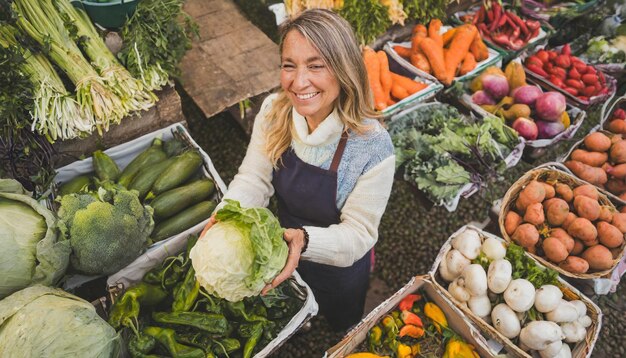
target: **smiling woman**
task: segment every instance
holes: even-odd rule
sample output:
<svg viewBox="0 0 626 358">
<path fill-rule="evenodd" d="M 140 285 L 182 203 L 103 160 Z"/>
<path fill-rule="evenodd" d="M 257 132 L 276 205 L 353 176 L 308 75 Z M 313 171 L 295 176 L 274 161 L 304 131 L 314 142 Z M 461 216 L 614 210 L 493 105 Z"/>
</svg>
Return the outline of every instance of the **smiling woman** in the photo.
<svg viewBox="0 0 626 358">
<path fill-rule="evenodd" d="M 286 228 L 284 238 L 289 248 L 289 255 L 281 273 L 264 287 L 263 294 L 276 287 L 297 270 L 313 291 L 321 312 L 335 330 L 345 330 L 361 319 L 367 289 L 373 248 L 378 238 L 378 226 L 388 201 L 393 180 L 395 159 L 389 135 L 376 119 L 380 116 L 374 111 L 364 63 L 353 33 L 348 23 L 336 14 L 325 10 L 307 10 L 281 27 L 281 89 L 266 98 L 256 119 L 250 144 L 243 162 L 224 197 L 239 201 L 243 207 L 266 207 L 274 192 L 278 199 L 278 215 L 281 226 Z M 216 222 L 213 218 L 204 230 L 208 230 Z"/>
</svg>

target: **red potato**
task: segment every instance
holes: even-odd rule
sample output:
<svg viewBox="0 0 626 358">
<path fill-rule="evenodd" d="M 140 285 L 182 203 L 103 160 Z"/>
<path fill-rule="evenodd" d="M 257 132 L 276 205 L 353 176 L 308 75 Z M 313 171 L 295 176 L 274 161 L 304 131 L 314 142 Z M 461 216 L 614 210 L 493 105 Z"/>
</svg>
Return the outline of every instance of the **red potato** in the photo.
<svg viewBox="0 0 626 358">
<path fill-rule="evenodd" d="M 604 185 L 608 180 L 606 172 L 600 168 L 590 166 L 578 161 L 569 160 L 565 162 L 566 167 L 572 171 L 575 175 L 584 180 L 594 185 Z"/>
<path fill-rule="evenodd" d="M 543 185 L 545 192 L 545 196 L 544 200 L 554 198 L 556 193 L 555 190 L 554 186 L 551 185 L 547 183 L 541 182 L 542 186 Z"/>
<path fill-rule="evenodd" d="M 624 192 L 626 192 L 626 182 L 622 179 L 611 178 L 607 181 L 606 185 L 606 189 L 610 192 L 618 195 Z"/>
<path fill-rule="evenodd" d="M 613 133 L 625 135 L 626 133 L 626 121 L 624 120 L 618 119 L 610 122 L 608 126 L 608 130 Z"/>
<path fill-rule="evenodd" d="M 573 192 L 574 197 L 577 196 L 581 195 L 586 196 L 592 199 L 598 200 L 599 198 L 599 194 L 598 190 L 592 185 L 586 184 L 576 187 L 573 191 Z"/>
<path fill-rule="evenodd" d="M 567 202 L 571 202 L 573 199 L 574 195 L 572 190 L 569 186 L 569 185 L 561 183 L 557 183 L 555 188 L 557 196 L 561 197 L 561 198 Z"/>
<path fill-rule="evenodd" d="M 589 263 L 582 258 L 574 256 L 568 256 L 564 261 L 559 264 L 559 267 L 566 271 L 573 273 L 586 273 L 589 269 Z"/>
<path fill-rule="evenodd" d="M 586 196 L 581 195 L 574 197 L 574 206 L 576 213 L 579 217 L 585 218 L 591 221 L 596 221 L 599 217 L 601 208 L 597 200 L 592 199 Z"/>
<path fill-rule="evenodd" d="M 595 240 L 597 237 L 597 229 L 588 219 L 584 218 L 576 218 L 569 226 L 567 229 L 568 234 L 575 238 L 577 238 L 584 242 L 589 242 Z"/>
<path fill-rule="evenodd" d="M 512 236 L 512 240 L 521 246 L 526 248 L 530 248 L 535 246 L 539 240 L 539 234 L 535 226 L 531 224 L 525 223 L 520 225 L 519 225 L 515 231 Z"/>
<path fill-rule="evenodd" d="M 601 221 L 597 224 L 598 238 L 599 242 L 608 248 L 616 248 L 621 246 L 624 241 L 624 234 L 616 227 L 607 222 Z"/>
<path fill-rule="evenodd" d="M 599 167 L 603 165 L 608 159 L 608 154 L 605 152 L 591 152 L 581 149 L 577 149 L 572 152 L 570 157 L 572 160 L 579 161 L 590 166 Z"/>
<path fill-rule="evenodd" d="M 561 242 L 558 238 L 548 237 L 547 239 L 543 240 L 542 247 L 547 258 L 554 263 L 558 263 L 566 259 L 569 253 L 567 249 Z"/>
<path fill-rule="evenodd" d="M 559 239 L 560 242 L 564 245 L 568 252 L 569 254 L 574 248 L 575 242 L 574 240 L 564 229 L 560 228 L 555 228 L 550 231 L 550 235 L 551 237 Z"/>
<path fill-rule="evenodd" d="M 595 245 L 585 250 L 582 254 L 582 258 L 586 260 L 589 264 L 589 267 L 594 270 L 606 270 L 610 269 L 613 265 L 613 256 L 609 249 L 602 245 Z"/>
<path fill-rule="evenodd" d="M 522 222 L 523 220 L 521 216 L 515 212 L 511 210 L 507 214 L 505 218 L 505 230 L 506 232 L 509 236 L 513 234 L 517 228 Z"/>
<path fill-rule="evenodd" d="M 543 205 L 540 203 L 533 203 L 528 206 L 524 215 L 524 221 L 530 223 L 534 225 L 538 225 L 542 224 L 545 220 L 544 212 L 543 209 Z"/>
<path fill-rule="evenodd" d="M 609 175 L 615 178 L 622 179 L 626 178 L 626 163 L 624 164 L 620 164 L 611 167 L 606 170 Z"/>
<path fill-rule="evenodd" d="M 545 209 L 547 222 L 552 226 L 561 226 L 566 219 L 569 213 L 569 206 L 565 200 L 557 198 L 553 198 L 544 202 L 544 207 Z"/>
<path fill-rule="evenodd" d="M 608 151 L 611 146 L 611 139 L 602 133 L 598 132 L 595 132 L 588 135 L 584 140 L 584 144 L 586 148 L 592 151 L 600 152 L 604 152 Z"/>
<path fill-rule="evenodd" d="M 611 144 L 614 144 L 618 142 L 623 139 L 623 138 L 621 134 L 617 134 L 617 135 L 612 136 L 611 140 Z"/>
<path fill-rule="evenodd" d="M 620 140 L 612 145 L 610 149 L 610 153 L 609 154 L 612 162 L 616 164 L 626 163 L 626 140 Z"/>
<path fill-rule="evenodd" d="M 588 241 L 583 241 L 583 243 L 585 247 L 589 247 L 597 245 L 600 243 L 598 239 L 596 237 L 596 239 Z"/>
<path fill-rule="evenodd" d="M 577 217 L 574 213 L 570 212 L 569 212 L 565 220 L 561 226 L 562 227 L 566 230 L 568 230 L 569 227 L 574 221 Z"/>
<path fill-rule="evenodd" d="M 521 212 L 525 211 L 527 207 L 531 204 L 537 203 L 541 203 L 545 198 L 545 190 L 543 186 L 540 182 L 534 180 L 529 183 L 526 186 L 520 193 L 516 202 L 516 208 Z"/>
<path fill-rule="evenodd" d="M 611 222 L 613 218 L 613 214 L 614 214 L 611 208 L 607 206 L 602 206 L 600 212 L 599 220 L 608 222 L 609 223 Z"/>
<path fill-rule="evenodd" d="M 623 233 L 626 233 L 626 213 L 621 212 L 619 213 L 615 213 L 611 222 L 612 225 L 614 226 Z M 621 208 L 624 209 L 624 208 L 625 207 Z"/>
<path fill-rule="evenodd" d="M 569 253 L 572 255 L 578 256 L 579 255 L 584 251 L 585 246 L 581 240 L 575 239 L 574 240 L 574 246 L 571 252 Z"/>
</svg>

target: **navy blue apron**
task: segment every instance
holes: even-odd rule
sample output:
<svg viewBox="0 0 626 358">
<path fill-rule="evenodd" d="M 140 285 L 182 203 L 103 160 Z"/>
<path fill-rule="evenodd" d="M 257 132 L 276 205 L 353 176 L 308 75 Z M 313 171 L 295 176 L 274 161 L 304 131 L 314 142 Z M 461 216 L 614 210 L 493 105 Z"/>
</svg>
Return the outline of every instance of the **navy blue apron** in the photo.
<svg viewBox="0 0 626 358">
<path fill-rule="evenodd" d="M 302 161 L 290 147 L 282 156 L 282 162 L 278 170 L 274 170 L 272 183 L 277 194 L 279 221 L 284 228 L 300 228 L 304 226 L 326 227 L 340 223 L 340 210 L 336 207 L 337 184 L 337 171 L 347 140 L 347 133 L 343 132 L 328 171 Z M 339 267 L 300 260 L 297 270 L 304 280 L 312 289 L 320 308 L 320 314 L 324 315 L 334 330 L 345 330 L 360 320 L 363 313 L 366 293 L 368 288 L 371 257 L 370 251 L 349 267 Z"/>
</svg>

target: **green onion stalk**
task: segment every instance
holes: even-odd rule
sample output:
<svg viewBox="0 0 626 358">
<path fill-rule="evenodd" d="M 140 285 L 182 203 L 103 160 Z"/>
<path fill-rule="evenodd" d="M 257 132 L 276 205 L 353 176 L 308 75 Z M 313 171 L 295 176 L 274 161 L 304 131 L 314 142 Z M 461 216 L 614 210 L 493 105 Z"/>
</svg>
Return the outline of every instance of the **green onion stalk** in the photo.
<svg viewBox="0 0 626 358">
<path fill-rule="evenodd" d="M 66 89 L 62 81 L 46 57 L 41 54 L 33 54 L 27 49 L 19 46 L 16 37 L 18 30 L 10 25 L 0 25 L 0 46 L 7 48 L 11 47 L 18 48 L 25 61 L 22 66 L 23 71 L 27 74 L 34 88 L 33 98 L 34 104 L 31 114 L 32 120 L 31 130 L 35 131 L 44 136 L 52 143 L 58 139 L 65 140 L 75 138 L 87 133 L 92 133 L 95 123 L 90 108 L 82 109 L 78 103 Z"/>
<path fill-rule="evenodd" d="M 124 108 L 129 112 L 147 110 L 155 104 L 157 97 L 150 91 L 143 87 L 143 83 L 134 77 L 123 67 L 109 50 L 101 39 L 95 28 L 85 12 L 76 8 L 67 0 L 53 0 L 58 10 L 66 20 L 66 26 L 70 33 L 77 36 L 79 45 L 84 51 L 90 59 L 92 64 L 104 79 L 106 84 L 121 98 Z"/>
<path fill-rule="evenodd" d="M 110 122 L 119 123 L 124 116 L 128 114 L 122 103 L 122 99 L 118 96 L 106 85 L 104 80 L 83 56 L 80 50 L 71 38 L 59 14 L 49 0 L 15 0 L 12 5 L 13 10 L 18 14 L 16 24 L 26 33 L 42 46 L 48 50 L 49 57 L 63 70 L 74 84 L 76 89 L 76 98 L 81 107 L 86 112 L 89 108 L 93 112 L 96 122 L 96 127 L 100 135 L 108 130 Z"/>
</svg>

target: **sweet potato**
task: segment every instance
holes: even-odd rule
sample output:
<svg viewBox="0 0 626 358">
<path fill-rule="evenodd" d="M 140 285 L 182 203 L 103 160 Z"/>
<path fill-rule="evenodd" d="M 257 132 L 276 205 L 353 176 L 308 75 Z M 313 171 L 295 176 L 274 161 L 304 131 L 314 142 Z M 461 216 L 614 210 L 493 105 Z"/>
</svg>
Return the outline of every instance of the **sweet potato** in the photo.
<svg viewBox="0 0 626 358">
<path fill-rule="evenodd" d="M 545 192 L 545 196 L 544 200 L 554 198 L 556 193 L 555 190 L 554 186 L 551 185 L 547 183 L 541 182 L 539 182 L 543 185 Z"/>
<path fill-rule="evenodd" d="M 544 206 L 546 214 L 546 218 L 548 222 L 551 226 L 561 226 L 566 219 L 568 215 L 569 211 L 569 206 L 565 200 L 557 198 L 553 198 L 544 202 Z"/>
<path fill-rule="evenodd" d="M 530 223 L 534 225 L 538 225 L 542 224 L 545 220 L 544 212 L 543 209 L 543 205 L 540 203 L 533 203 L 528 206 L 524 215 L 524 221 Z"/>
<path fill-rule="evenodd" d="M 623 193 L 617 196 L 621 199 L 621 200 L 626 201 L 626 192 Z"/>
<path fill-rule="evenodd" d="M 537 243 L 539 239 L 539 234 L 535 226 L 528 223 L 520 224 L 515 231 L 512 236 L 513 241 L 517 243 L 517 244 L 526 248 L 534 247 Z"/>
<path fill-rule="evenodd" d="M 582 258 L 586 260 L 589 264 L 590 269 L 595 270 L 606 270 L 610 269 L 613 265 L 613 256 L 609 250 L 609 249 L 602 245 L 596 245 L 591 247 L 590 247 L 583 252 Z"/>
<path fill-rule="evenodd" d="M 568 256 L 564 261 L 559 264 L 559 267 L 566 271 L 573 273 L 586 273 L 589 269 L 589 263 L 584 259 L 579 257 L 573 256 Z"/>
<path fill-rule="evenodd" d="M 595 167 L 599 167 L 603 165 L 608 159 L 608 154 L 605 152 L 591 152 L 581 149 L 577 149 L 572 152 L 571 156 L 570 156 L 572 160 L 579 161 L 585 164 Z"/>
<path fill-rule="evenodd" d="M 608 178 L 606 173 L 603 169 L 594 167 L 588 165 L 578 161 L 571 160 L 565 162 L 566 167 L 572 171 L 575 175 L 584 180 L 594 185 L 602 185 L 606 183 Z"/>
<path fill-rule="evenodd" d="M 626 140 L 621 140 L 611 145 L 609 154 L 612 162 L 616 164 L 626 163 Z"/>
<path fill-rule="evenodd" d="M 522 222 L 522 217 L 518 214 L 515 212 L 511 210 L 506 214 L 505 221 L 505 230 L 506 232 L 509 236 L 513 234 L 517 228 Z"/>
<path fill-rule="evenodd" d="M 579 195 L 574 197 L 574 206 L 577 216 L 588 219 L 591 221 L 594 221 L 598 219 L 600 215 L 600 211 L 601 207 L 598 201 L 583 195 Z"/>
<path fill-rule="evenodd" d="M 570 212 L 569 212 L 565 220 L 561 226 L 562 227 L 566 230 L 568 230 L 569 227 L 574 221 L 577 217 L 574 213 Z"/>
<path fill-rule="evenodd" d="M 617 119 L 612 121 L 611 121 L 608 126 L 608 130 L 611 132 L 618 134 L 626 134 L 626 120 Z"/>
<path fill-rule="evenodd" d="M 560 228 L 555 228 L 550 231 L 550 236 L 559 239 L 560 242 L 564 245 L 568 252 L 570 254 L 573 249 L 575 244 L 574 240 L 564 229 Z"/>
<path fill-rule="evenodd" d="M 587 241 L 594 241 L 597 237 L 597 229 L 588 219 L 579 217 L 572 222 L 567 229 L 568 234 L 575 238 L 577 238 L 584 242 Z"/>
<path fill-rule="evenodd" d="M 623 138 L 622 134 L 617 134 L 611 137 L 611 144 L 614 144 L 618 142 L 623 139 Z"/>
<path fill-rule="evenodd" d="M 606 185 L 606 189 L 610 192 L 614 194 L 619 195 L 624 192 L 626 192 L 626 182 L 622 179 L 611 178 L 607 181 Z"/>
<path fill-rule="evenodd" d="M 624 234 L 616 227 L 607 222 L 601 221 L 597 224 L 598 238 L 599 242 L 608 248 L 616 248 L 621 246 L 624 241 Z"/>
<path fill-rule="evenodd" d="M 596 239 L 588 241 L 583 241 L 584 246 L 587 247 L 591 247 L 599 244 L 599 241 L 596 237 Z"/>
<path fill-rule="evenodd" d="M 607 206 L 602 206 L 600 212 L 599 220 L 605 221 L 609 223 L 611 222 L 613 218 L 613 214 L 614 214 L 611 208 Z"/>
<path fill-rule="evenodd" d="M 585 137 L 584 142 L 585 147 L 589 150 L 599 152 L 604 152 L 608 151 L 611 146 L 611 139 L 602 133 L 598 132 L 594 132 Z"/>
<path fill-rule="evenodd" d="M 543 240 L 542 247 L 547 259 L 555 263 L 558 263 L 566 259 L 568 255 L 568 249 L 563 245 L 559 239 L 552 237 L 548 237 L 547 239 Z"/>
<path fill-rule="evenodd" d="M 545 190 L 543 186 L 540 182 L 534 180 L 529 183 L 526 186 L 520 193 L 516 202 L 517 209 L 521 212 L 525 211 L 527 207 L 531 204 L 537 203 L 541 203 L 545 198 Z"/>
<path fill-rule="evenodd" d="M 614 226 L 623 233 L 626 233 L 626 213 L 621 212 L 619 213 L 614 213 L 611 223 Z"/>
<path fill-rule="evenodd" d="M 557 183 L 555 188 L 557 196 L 561 197 L 561 198 L 567 202 L 571 202 L 573 199 L 574 195 L 572 190 L 569 186 L 569 185 L 562 183 Z"/>
<path fill-rule="evenodd" d="M 620 213 L 626 213 L 626 206 L 622 206 L 619 210 Z"/>
<path fill-rule="evenodd" d="M 615 178 L 622 179 L 626 178 L 626 163 L 622 163 L 624 164 L 619 164 L 609 168 L 610 169 L 606 170 L 609 175 Z"/>
<path fill-rule="evenodd" d="M 571 252 L 569 253 L 572 255 L 580 255 L 583 251 L 585 247 L 582 241 L 578 240 L 579 239 L 574 239 L 574 246 Z"/>
<path fill-rule="evenodd" d="M 577 196 L 581 195 L 586 196 L 592 199 L 597 200 L 599 199 L 599 194 L 598 190 L 592 185 L 586 184 L 576 187 L 573 191 L 574 198 L 576 196 Z"/>
</svg>

